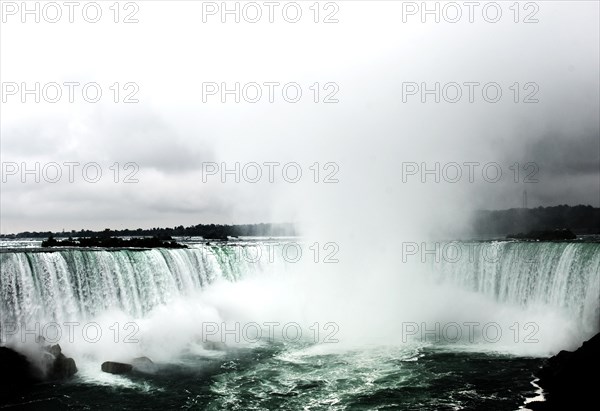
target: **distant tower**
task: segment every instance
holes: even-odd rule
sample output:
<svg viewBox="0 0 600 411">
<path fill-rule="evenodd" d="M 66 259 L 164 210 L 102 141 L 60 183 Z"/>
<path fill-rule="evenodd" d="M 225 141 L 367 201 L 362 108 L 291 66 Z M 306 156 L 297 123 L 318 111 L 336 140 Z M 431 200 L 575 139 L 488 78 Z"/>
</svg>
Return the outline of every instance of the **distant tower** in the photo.
<svg viewBox="0 0 600 411">
<path fill-rule="evenodd" d="M 527 203 L 527 192 L 525 189 L 523 192 L 523 208 L 526 209 L 528 208 Z"/>
</svg>

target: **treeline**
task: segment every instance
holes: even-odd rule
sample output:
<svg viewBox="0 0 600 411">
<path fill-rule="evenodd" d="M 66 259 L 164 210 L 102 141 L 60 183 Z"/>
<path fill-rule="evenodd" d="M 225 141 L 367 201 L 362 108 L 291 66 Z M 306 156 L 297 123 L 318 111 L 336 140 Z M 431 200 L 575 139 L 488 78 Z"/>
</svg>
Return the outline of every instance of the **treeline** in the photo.
<svg viewBox="0 0 600 411">
<path fill-rule="evenodd" d="M 42 242 L 41 247 L 90 247 L 113 248 L 187 248 L 187 246 L 174 241 L 169 237 L 162 239 L 155 237 L 148 237 L 124 239 L 119 237 L 99 237 L 81 238 L 77 241 L 71 237 L 65 240 L 57 240 L 52 236 Z"/>
<path fill-rule="evenodd" d="M 521 233 L 535 231 L 545 231 L 565 229 L 569 229 L 577 234 L 600 234 L 600 208 L 582 205 L 574 206 L 560 205 L 551 207 L 521 208 L 504 210 L 482 211 L 477 212 L 474 220 L 473 227 L 475 234 L 482 235 L 505 235 L 513 233 Z"/>
<path fill-rule="evenodd" d="M 296 236 L 297 234 L 293 224 L 288 223 L 272 224 L 259 223 L 261 224 L 229 225 L 199 224 L 194 226 L 184 227 L 185 226 L 145 229 L 126 229 L 118 230 L 106 229 L 102 231 L 81 230 L 79 231 L 74 230 L 67 232 L 23 232 L 16 234 L 4 235 L 3 238 L 23 238 L 76 237 L 98 238 L 121 237 L 125 236 L 132 237 L 146 236 L 159 238 L 180 237 L 196 237 L 200 236 L 207 239 L 225 239 L 229 236 L 233 237 L 246 236 Z"/>
</svg>

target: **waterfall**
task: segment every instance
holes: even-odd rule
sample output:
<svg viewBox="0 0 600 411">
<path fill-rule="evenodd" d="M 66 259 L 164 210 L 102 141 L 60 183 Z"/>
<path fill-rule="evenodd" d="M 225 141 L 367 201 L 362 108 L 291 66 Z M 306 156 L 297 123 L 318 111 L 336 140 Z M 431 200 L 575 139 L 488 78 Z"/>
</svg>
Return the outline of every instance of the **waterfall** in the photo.
<svg viewBox="0 0 600 411">
<path fill-rule="evenodd" d="M 224 307 L 224 312 L 245 312 L 252 306 L 248 299 L 263 292 L 272 303 L 270 318 L 281 312 L 291 313 L 296 316 L 312 305 L 319 304 L 311 286 L 326 290 L 337 286 L 346 278 L 327 277 L 322 284 L 314 284 L 318 278 L 297 266 L 285 284 L 264 276 L 270 274 L 281 276 L 291 269 L 289 263 L 273 246 L 260 242 L 234 244 L 192 244 L 186 249 L 117 250 L 83 249 L 63 249 L 50 252 L 44 249 L 3 250 L 0 254 L 0 325 L 11 323 L 27 324 L 78 321 L 91 321 L 108 312 L 117 311 L 133 319 L 143 319 L 183 298 L 194 301 L 199 290 L 219 290 L 220 297 L 211 299 Z M 442 251 L 429 265 L 442 293 L 428 299 L 435 302 L 430 309 L 445 313 L 458 305 L 452 302 L 453 290 L 465 290 L 494 303 L 496 307 L 509 306 L 527 313 L 529 309 L 556 314 L 573 325 L 584 336 L 600 330 L 600 243 L 592 243 L 488 241 L 484 242 L 449 242 L 440 247 Z M 338 321 L 339 312 L 327 305 L 327 292 L 321 301 L 329 310 L 315 306 L 314 312 L 327 312 L 327 321 Z M 399 299 L 393 291 L 384 298 L 381 289 L 383 284 L 372 283 L 386 308 L 390 306 L 385 301 L 411 301 L 406 298 Z M 424 311 L 410 306 L 397 306 L 394 316 L 405 315 L 411 322 L 416 318 L 414 310 Z M 366 305 L 359 310 L 369 318 L 377 318 L 377 308 Z M 464 311 L 469 320 L 479 309 L 475 298 Z M 424 292 L 435 291 L 429 281 L 411 284 Z M 208 286 L 219 282 L 228 287 Z M 265 291 L 270 285 L 281 288 Z M 299 282 L 299 276 L 310 280 Z M 246 285 L 232 289 L 231 285 Z M 482 307 L 481 316 L 488 312 Z M 240 281 L 254 278 L 258 281 Z M 297 298 L 291 302 L 297 290 Z"/>
<path fill-rule="evenodd" d="M 166 304 L 175 297 L 184 296 L 218 280 L 237 281 L 243 277 L 266 271 L 272 267 L 282 268 L 279 261 L 266 258 L 266 245 L 257 243 L 251 247 L 240 245 L 217 245 L 195 244 L 188 249 L 112 250 L 69 249 L 50 252 L 38 249 L 0 253 L 0 322 L 28 323 L 54 321 L 71 321 L 91 318 L 108 309 L 118 309 L 136 318 L 141 318 L 155 307 Z"/>
<path fill-rule="evenodd" d="M 497 242 L 456 242 L 446 243 L 440 247 L 441 252 L 432 262 L 433 273 L 437 281 L 486 295 L 498 302 L 516 304 L 525 308 L 532 306 L 548 306 L 562 310 L 570 318 L 581 325 L 583 330 L 597 332 L 600 328 L 600 243 L 531 242 L 501 241 Z"/>
</svg>

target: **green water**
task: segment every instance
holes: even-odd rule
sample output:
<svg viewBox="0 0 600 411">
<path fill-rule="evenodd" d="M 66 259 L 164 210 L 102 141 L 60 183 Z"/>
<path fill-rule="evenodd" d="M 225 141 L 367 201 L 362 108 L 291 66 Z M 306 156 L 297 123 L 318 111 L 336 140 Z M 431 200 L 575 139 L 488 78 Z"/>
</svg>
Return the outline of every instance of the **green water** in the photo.
<svg viewBox="0 0 600 411">
<path fill-rule="evenodd" d="M 65 385 L 47 384 L 37 386 L 32 393 L 9 400 L 5 405 L 12 409 L 120 409 L 127 410 L 150 409 L 237 410 L 517 410 L 526 398 L 535 396 L 531 373 L 541 364 L 541 359 L 521 358 L 499 354 L 456 351 L 448 347 L 370 347 L 342 352 L 321 352 L 320 346 L 271 345 L 222 353 L 217 357 L 184 356 L 175 364 L 162 364 L 154 375 L 135 373 L 125 377 L 115 376 L 77 377 Z"/>
<path fill-rule="evenodd" d="M 455 261 L 449 258 L 423 264 L 433 270 L 429 276 L 382 277 L 375 299 L 365 300 L 374 273 L 361 273 L 350 282 L 346 276 L 321 278 L 286 262 L 261 260 L 259 264 L 240 258 L 242 248 L 256 243 L 225 245 L 198 244 L 185 250 L 63 250 L 51 253 L 46 250 L 4 250 L 0 255 L 0 325 L 23 322 L 30 330 L 33 324 L 99 321 L 105 331 L 104 342 L 62 344 L 64 353 L 76 360 L 80 372 L 66 383 L 47 383 L 0 400 L 0 409 L 60 409 L 334 410 L 516 410 L 537 393 L 532 381 L 544 358 L 564 348 L 571 349 L 598 330 L 600 282 L 600 244 L 505 242 L 459 243 L 465 258 Z M 202 322 L 299 321 L 309 337 L 313 321 L 339 321 L 339 343 L 280 340 L 264 340 L 259 343 L 208 348 L 198 343 Z M 433 326 L 431 321 L 461 324 L 479 320 L 479 325 L 500 323 L 505 335 L 496 345 L 478 333 L 474 341 L 468 339 L 432 341 L 417 334 L 404 341 L 405 325 L 429 321 L 422 329 Z M 159 365 L 155 374 L 133 373 L 122 377 L 100 372 L 101 362 L 148 355 Z M 111 344 L 111 324 L 138 321 L 140 344 Z M 349 293 L 348 284 L 356 285 L 355 293 Z M 328 313 L 323 319 L 311 316 Z"/>
</svg>

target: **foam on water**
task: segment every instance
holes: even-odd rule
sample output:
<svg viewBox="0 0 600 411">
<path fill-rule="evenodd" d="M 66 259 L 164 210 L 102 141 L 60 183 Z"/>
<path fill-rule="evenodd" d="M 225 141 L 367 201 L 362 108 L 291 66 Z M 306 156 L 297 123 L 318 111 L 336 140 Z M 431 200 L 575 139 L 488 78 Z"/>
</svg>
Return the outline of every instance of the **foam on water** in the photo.
<svg viewBox="0 0 600 411">
<path fill-rule="evenodd" d="M 203 324 L 209 322 L 235 327 L 235 323 L 296 322 L 309 338 L 311 326 L 335 322 L 337 343 L 328 345 L 327 350 L 342 352 L 366 346 L 416 344 L 423 341 L 422 333 L 407 333 L 407 324 L 416 324 L 422 328 L 474 322 L 499 324 L 504 334 L 491 345 L 477 332 L 472 340 L 460 339 L 452 341 L 456 349 L 505 352 L 522 355 L 549 355 L 561 349 L 575 347 L 599 329 L 600 243 L 570 243 L 500 242 L 496 247 L 501 251 L 496 259 L 489 259 L 484 242 L 471 248 L 473 258 L 455 262 L 442 259 L 424 271 L 422 267 L 403 266 L 388 276 L 376 271 L 351 276 L 342 270 L 324 270 L 315 265 L 240 258 L 243 244 L 217 245 L 195 244 L 191 249 L 115 250 L 66 250 L 50 253 L 34 251 L 1 252 L 0 319 L 3 325 L 16 322 L 35 330 L 34 323 L 96 322 L 104 333 L 99 341 L 92 343 L 79 339 L 71 344 L 65 334 L 59 341 L 68 354 L 100 361 L 108 359 L 125 361 L 144 355 L 163 362 L 174 361 L 187 353 L 219 355 L 204 348 Z M 259 346 L 229 339 L 226 345 L 236 347 Z M 534 330 L 535 344 L 522 341 Z M 512 328 L 516 322 L 521 329 L 517 338 Z M 136 344 L 123 341 L 132 334 Z M 115 323 L 120 333 L 115 344 Z M 535 328 L 523 329 L 533 323 Z"/>
</svg>

